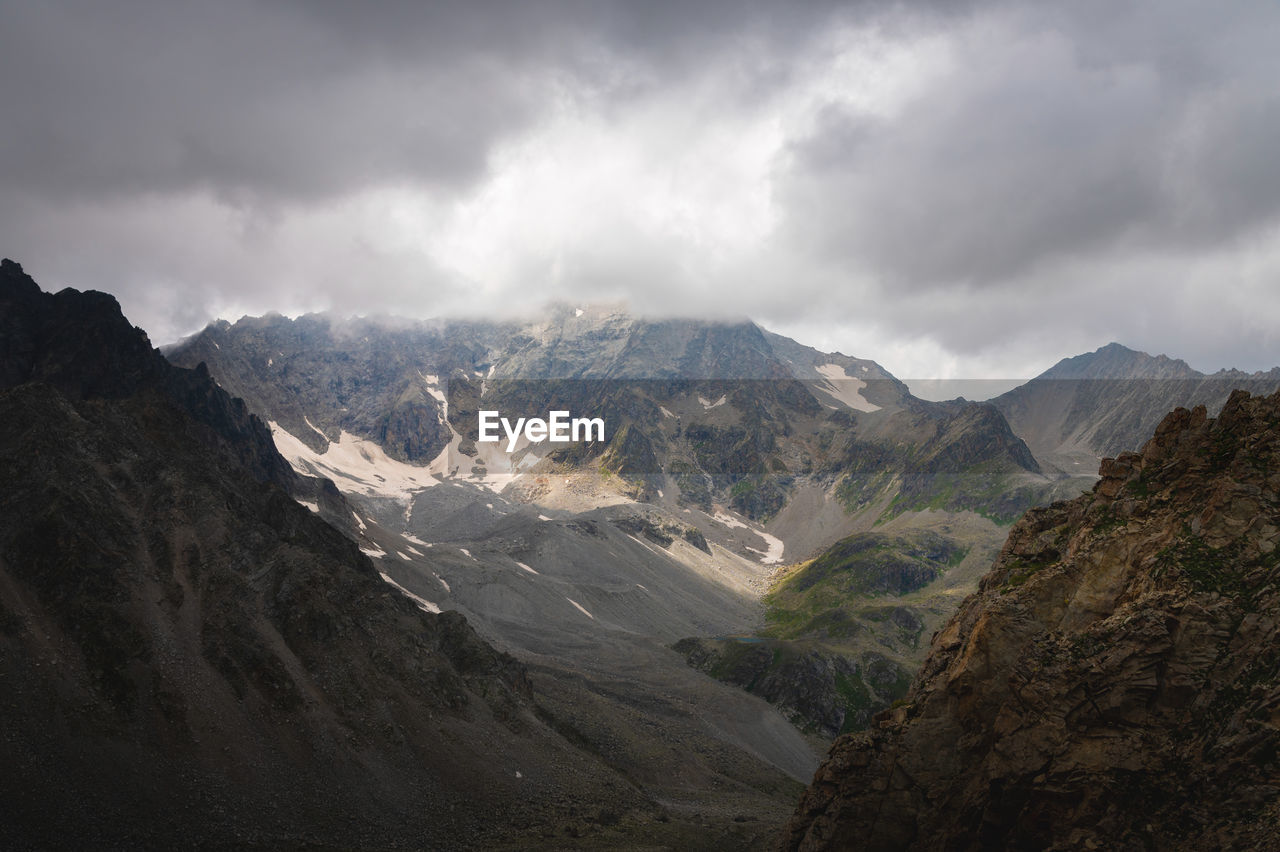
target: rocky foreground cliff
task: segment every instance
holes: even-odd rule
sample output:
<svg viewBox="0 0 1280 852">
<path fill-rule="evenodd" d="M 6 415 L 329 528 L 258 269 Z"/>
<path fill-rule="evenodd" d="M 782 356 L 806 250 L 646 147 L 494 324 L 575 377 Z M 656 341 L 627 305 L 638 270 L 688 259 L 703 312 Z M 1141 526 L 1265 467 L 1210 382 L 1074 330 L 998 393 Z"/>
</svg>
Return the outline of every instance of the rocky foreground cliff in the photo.
<svg viewBox="0 0 1280 852">
<path fill-rule="evenodd" d="M 904 703 L 878 716 L 869 732 L 837 740 L 779 843 L 783 849 L 1275 849 L 1280 818 L 1280 457 L 1280 394 L 1257 398 L 1241 391 L 1232 395 L 1215 420 L 1203 408 L 1174 410 L 1140 451 L 1105 460 L 1093 492 L 1026 513 L 978 590 L 934 638 L 931 652 Z"/>
<path fill-rule="evenodd" d="M 656 805 L 565 737 L 562 722 L 539 705 L 525 666 L 484 642 L 458 612 L 428 613 L 384 581 L 357 545 L 283 490 L 298 479 L 281 459 L 261 422 L 199 370 L 173 369 L 123 317 L 114 299 L 101 293 L 43 293 L 16 263 L 3 262 L 0 277 L 0 849 L 345 848 L 528 848 L 587 835 L 589 845 L 607 825 L 670 832 Z"/>
</svg>

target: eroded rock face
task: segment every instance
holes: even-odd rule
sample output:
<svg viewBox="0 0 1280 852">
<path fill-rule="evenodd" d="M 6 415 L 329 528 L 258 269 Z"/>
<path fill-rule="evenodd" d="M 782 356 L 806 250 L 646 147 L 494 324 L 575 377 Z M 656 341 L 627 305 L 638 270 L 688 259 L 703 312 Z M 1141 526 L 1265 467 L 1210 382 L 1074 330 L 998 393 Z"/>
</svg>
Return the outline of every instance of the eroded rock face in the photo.
<svg viewBox="0 0 1280 852">
<path fill-rule="evenodd" d="M 869 732 L 839 739 L 804 797 L 780 844 L 785 849 L 1274 849 L 1280 817 L 1280 488 L 1280 394 L 1261 398 L 1237 391 L 1214 420 L 1201 408 L 1168 414 L 1141 452 L 1105 461 L 1095 490 L 1074 500 L 1030 511 L 1014 528 L 991 573 L 933 640 L 932 650 L 904 705 L 878 715 Z"/>
</svg>

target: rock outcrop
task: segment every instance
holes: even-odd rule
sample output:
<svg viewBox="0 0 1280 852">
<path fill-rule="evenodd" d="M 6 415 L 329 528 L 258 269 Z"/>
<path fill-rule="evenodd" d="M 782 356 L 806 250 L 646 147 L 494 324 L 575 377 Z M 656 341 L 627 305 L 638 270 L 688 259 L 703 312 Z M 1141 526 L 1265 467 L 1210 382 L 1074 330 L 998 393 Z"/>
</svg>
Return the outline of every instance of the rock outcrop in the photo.
<svg viewBox="0 0 1280 852">
<path fill-rule="evenodd" d="M 1280 815 L 1280 394 L 1254 398 L 1242 391 L 1232 394 L 1215 420 L 1202 408 L 1169 413 L 1142 450 L 1105 461 L 1093 492 L 1028 513 L 1013 529 L 990 574 L 933 640 L 931 652 L 903 704 L 877 716 L 868 732 L 837 740 L 779 843 L 784 849 L 1274 849 Z"/>
</svg>

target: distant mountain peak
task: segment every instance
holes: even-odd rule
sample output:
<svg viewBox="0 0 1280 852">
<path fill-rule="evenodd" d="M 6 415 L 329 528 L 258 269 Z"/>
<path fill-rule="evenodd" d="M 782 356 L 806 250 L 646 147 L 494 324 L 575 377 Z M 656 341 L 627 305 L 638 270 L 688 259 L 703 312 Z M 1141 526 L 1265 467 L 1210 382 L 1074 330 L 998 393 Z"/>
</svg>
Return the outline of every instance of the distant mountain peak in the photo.
<svg viewBox="0 0 1280 852">
<path fill-rule="evenodd" d="M 1090 379 L 1180 379 L 1199 378 L 1203 375 L 1189 366 L 1185 361 L 1174 359 L 1162 354 L 1153 356 L 1145 352 L 1129 348 L 1117 342 L 1111 342 L 1092 352 L 1063 359 L 1033 380 Z"/>
</svg>

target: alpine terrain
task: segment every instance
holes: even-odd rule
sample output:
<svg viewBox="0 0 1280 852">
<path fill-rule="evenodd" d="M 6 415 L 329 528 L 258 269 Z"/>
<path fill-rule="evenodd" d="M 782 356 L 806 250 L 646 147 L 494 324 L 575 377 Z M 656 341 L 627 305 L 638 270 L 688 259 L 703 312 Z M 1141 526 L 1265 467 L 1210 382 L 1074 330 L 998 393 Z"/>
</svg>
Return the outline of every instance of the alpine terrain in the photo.
<svg viewBox="0 0 1280 852">
<path fill-rule="evenodd" d="M 613 307 L 554 308 L 548 316 L 525 323 L 447 322 L 271 316 L 216 323 L 167 352 L 177 365 L 206 366 L 218 382 L 269 420 L 277 444 L 299 471 L 332 478 L 355 509 L 343 522 L 389 579 L 435 606 L 464 612 L 485 636 L 532 665 L 532 677 L 577 684 L 590 698 L 565 705 L 579 726 L 613 742 L 633 735 L 613 728 L 622 714 L 649 713 L 655 695 L 671 695 L 679 708 L 695 707 L 714 737 L 756 754 L 798 778 L 807 778 L 816 758 L 777 730 L 774 713 L 752 722 L 708 712 L 706 673 L 769 700 L 818 747 L 901 697 L 932 633 L 989 564 L 1008 524 L 1029 505 L 1088 486 L 1092 477 L 1048 476 L 992 404 L 922 401 L 875 362 L 811 349 L 747 323 L 639 319 Z M 604 440 L 563 444 L 477 440 L 480 410 L 496 411 L 511 420 L 559 411 L 604 419 Z"/>
<path fill-rule="evenodd" d="M 114 299 L 98 292 L 45 294 L 12 261 L 0 268 L 0 673 L 5 685 L 0 743 L 0 840 L 6 848 L 173 848 L 177 846 L 291 848 L 522 848 L 542 844 L 599 847 L 645 839 L 662 846 L 701 848 L 760 843 L 797 787 L 786 772 L 682 720 L 640 733 L 676 697 L 659 695 L 632 714 L 633 742 L 605 745 L 572 714 L 593 711 L 585 676 L 540 693 L 548 679 L 481 639 L 459 612 L 445 612 L 388 580 L 348 536 L 321 518 L 353 514 L 332 483 L 299 476 L 277 452 L 265 425 L 216 385 L 205 370 L 174 368 L 122 316 Z M 752 734 L 771 715 L 768 706 L 723 686 L 706 697 L 708 711 Z M 797 775 L 811 758 L 799 736 L 779 718 L 773 739 L 785 764 L 790 733 Z M 647 791 L 657 766 L 668 772 L 666 804 Z"/>
<path fill-rule="evenodd" d="M 938 634 L 904 704 L 877 716 L 868 732 L 838 740 L 788 826 L 784 849 L 1274 849 L 1280 817 L 1280 679 L 1276 651 L 1280 627 L 1280 394 L 1259 398 L 1237 390 L 1214 419 L 1202 407 L 1177 409 L 1162 421 L 1140 453 L 1126 452 L 1101 464 L 1101 478 L 1089 494 L 1030 511 L 1014 527 L 993 569 Z"/>
<path fill-rule="evenodd" d="M 160 353 L 104 293 L 44 293 L 13 261 L 0 268 L 0 675 L 8 686 L 3 715 L 0 842 L 19 849 L 90 837 L 109 847 L 231 846 L 349 848 L 771 848 L 790 815 L 789 846 L 1035 844 L 1065 819 L 1080 842 L 1254 838 L 1252 816 L 1272 806 L 1265 661 L 1274 513 L 1269 463 L 1275 401 L 1229 394 L 1228 385 L 1272 391 L 1280 374 L 1202 373 L 1114 345 L 1070 360 L 992 402 L 924 401 L 874 361 L 810 348 L 750 322 L 638 317 L 612 305 L 557 306 L 520 321 L 264 316 L 216 322 Z M 1183 804 L 1176 828 L 1147 829 L 1130 818 L 1163 795 Z M 1170 407 L 1199 405 L 1168 418 L 1143 452 L 1097 462 L 1137 443 Z M 528 423 L 559 418 L 588 427 L 560 442 Z"/>
</svg>

